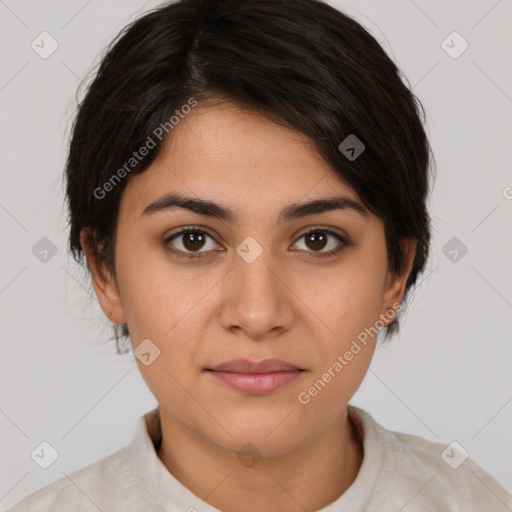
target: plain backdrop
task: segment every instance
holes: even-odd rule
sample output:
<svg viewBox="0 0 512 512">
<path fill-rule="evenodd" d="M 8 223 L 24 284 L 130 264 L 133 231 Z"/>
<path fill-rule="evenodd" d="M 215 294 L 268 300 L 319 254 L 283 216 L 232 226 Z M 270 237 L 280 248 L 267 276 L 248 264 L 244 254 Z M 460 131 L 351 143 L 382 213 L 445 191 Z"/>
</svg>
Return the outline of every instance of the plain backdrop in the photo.
<svg viewBox="0 0 512 512">
<path fill-rule="evenodd" d="M 331 2 L 361 22 L 381 43 L 406 76 L 428 113 L 427 127 L 437 163 L 437 177 L 429 204 L 433 222 L 432 258 L 402 320 L 401 333 L 376 352 L 368 374 L 351 403 L 368 410 L 379 423 L 390 429 L 414 434 L 445 444 L 458 441 L 475 461 L 512 492 L 512 338 L 512 230 L 511 116 L 512 112 L 512 69 L 509 64 L 512 46 L 512 1 L 356 0 Z M 104 343 L 111 333 L 82 272 L 66 252 L 67 234 L 61 180 L 77 87 L 97 62 L 101 51 L 124 25 L 159 2 L 130 0 L 49 0 L 44 2 L 0 0 L 0 221 L 2 241 L 0 248 L 0 348 L 0 509 L 7 509 L 28 494 L 129 444 L 138 418 L 157 404 L 140 376 L 132 354 L 117 357 L 113 343 Z M 38 467 L 29 454 L 45 440 L 59 452 L 58 460 L 47 470 Z M 44 60 L 30 45 L 45 31 L 59 44 L 55 52 Z M 46 261 L 41 261 L 40 245 L 50 248 Z"/>
</svg>

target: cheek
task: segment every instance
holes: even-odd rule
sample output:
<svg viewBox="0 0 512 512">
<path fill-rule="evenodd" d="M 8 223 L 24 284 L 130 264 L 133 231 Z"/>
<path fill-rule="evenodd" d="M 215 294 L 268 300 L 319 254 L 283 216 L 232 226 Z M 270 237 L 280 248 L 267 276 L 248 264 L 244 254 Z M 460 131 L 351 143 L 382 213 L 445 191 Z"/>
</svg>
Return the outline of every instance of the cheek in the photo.
<svg viewBox="0 0 512 512">
<path fill-rule="evenodd" d="M 123 307 L 131 333 L 146 337 L 153 337 L 167 345 L 172 344 L 173 340 L 179 339 L 190 343 L 197 338 L 211 315 L 213 309 L 212 300 L 218 298 L 213 289 L 220 279 L 217 275 L 211 275 L 193 282 L 189 280 L 184 281 L 176 278 L 161 278 L 155 269 L 155 277 L 146 274 L 138 283 L 134 280 L 123 289 Z"/>
<path fill-rule="evenodd" d="M 146 338 L 162 339 L 165 333 L 172 329 L 186 313 L 186 307 L 190 297 L 190 293 L 183 293 L 183 287 L 169 264 L 165 260 L 165 254 L 162 248 L 156 247 L 149 247 L 146 242 L 140 241 L 134 236 L 129 233 L 121 232 L 118 236 L 116 252 L 116 267 L 119 279 L 121 304 L 126 318 L 133 342 L 137 343 Z"/>
<path fill-rule="evenodd" d="M 118 269 L 119 281 L 121 285 L 121 300 L 134 350 L 145 338 L 150 340 L 160 349 L 160 356 L 155 362 L 176 376 L 185 375 L 187 370 L 197 364 L 199 347 L 198 341 L 202 339 L 205 325 L 210 319 L 212 310 L 212 290 L 219 281 L 218 273 L 205 271 L 202 273 L 171 265 L 166 259 L 163 251 L 159 254 L 151 249 L 138 247 L 130 251 L 125 249 L 125 257 L 119 259 Z M 145 376 L 149 371 L 147 367 L 138 365 Z"/>
<path fill-rule="evenodd" d="M 302 293 L 306 303 L 317 315 L 322 324 L 329 329 L 324 328 L 325 332 L 332 338 L 336 349 L 343 349 L 343 344 L 353 339 L 366 328 L 374 324 L 379 317 L 382 298 L 381 283 L 382 279 L 379 273 L 375 271 L 375 266 L 371 268 L 359 265 L 354 265 L 350 267 L 348 265 L 335 273 L 331 272 L 330 277 L 320 281 L 317 279 L 314 287 L 309 283 L 305 282 L 302 287 Z"/>
<path fill-rule="evenodd" d="M 351 344 L 329 358 L 322 370 L 312 376 L 299 391 L 297 398 L 297 406 L 301 410 L 300 418 L 303 423 L 313 425 L 316 432 L 321 431 L 337 419 L 340 413 L 350 401 L 364 379 L 371 361 L 375 346 L 374 341 L 370 340 L 365 344 L 356 341 L 357 347 Z M 346 359 L 346 352 L 352 353 L 350 361 Z"/>
<path fill-rule="evenodd" d="M 307 297 L 311 310 L 318 311 L 322 324 L 329 328 L 321 328 L 325 334 L 318 337 L 315 348 L 318 364 L 316 370 L 302 390 L 306 394 L 303 402 L 310 410 L 306 413 L 314 415 L 314 411 L 331 410 L 334 419 L 338 410 L 333 404 L 338 404 L 342 407 L 348 402 L 361 383 L 367 371 L 374 353 L 378 331 L 374 325 L 379 318 L 382 295 L 380 274 L 376 271 L 377 265 L 369 268 L 364 265 L 354 265 L 350 272 L 324 283 L 323 293 L 309 291 Z"/>
<path fill-rule="evenodd" d="M 375 279 L 365 279 L 356 273 L 352 273 L 350 279 L 341 278 L 337 281 L 332 281 L 324 295 L 308 293 L 312 303 L 311 309 L 321 311 L 321 320 L 330 330 L 323 329 L 326 335 L 318 337 L 315 344 L 315 352 L 318 363 L 315 370 L 301 388 L 297 400 L 305 416 L 315 423 L 321 417 L 324 425 L 328 425 L 336 418 L 358 389 L 366 374 L 374 353 L 378 332 L 374 325 L 379 316 L 380 294 Z"/>
</svg>

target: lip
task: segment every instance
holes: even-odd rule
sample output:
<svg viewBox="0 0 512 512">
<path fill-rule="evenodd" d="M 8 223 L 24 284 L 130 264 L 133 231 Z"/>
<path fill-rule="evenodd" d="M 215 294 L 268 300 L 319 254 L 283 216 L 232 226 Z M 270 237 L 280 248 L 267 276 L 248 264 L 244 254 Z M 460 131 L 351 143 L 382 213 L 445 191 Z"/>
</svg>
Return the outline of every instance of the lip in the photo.
<svg viewBox="0 0 512 512">
<path fill-rule="evenodd" d="M 249 373 L 227 372 L 210 371 L 213 377 L 218 379 L 226 384 L 239 391 L 251 394 L 261 395 L 270 393 L 296 380 L 305 371 L 301 370 L 296 370 L 292 371 L 283 371 L 267 373 Z"/>
<path fill-rule="evenodd" d="M 296 380 L 305 370 L 299 368 L 287 362 L 277 359 L 269 359 L 257 362 L 244 359 L 235 359 L 218 365 L 211 369 L 206 369 L 213 377 L 218 379 L 236 390 L 252 394 L 265 394 L 270 393 Z"/>
<path fill-rule="evenodd" d="M 223 372 L 232 372 L 254 374 L 270 373 L 275 372 L 301 370 L 297 367 L 280 359 L 266 359 L 258 362 L 245 359 L 234 359 L 218 365 L 208 370 Z"/>
</svg>

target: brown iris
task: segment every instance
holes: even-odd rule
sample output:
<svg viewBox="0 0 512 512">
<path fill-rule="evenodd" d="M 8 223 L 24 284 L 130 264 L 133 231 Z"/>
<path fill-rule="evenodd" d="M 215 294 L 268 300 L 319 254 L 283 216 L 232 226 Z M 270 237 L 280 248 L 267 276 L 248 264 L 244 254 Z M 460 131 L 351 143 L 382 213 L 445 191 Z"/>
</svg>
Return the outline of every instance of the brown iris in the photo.
<svg viewBox="0 0 512 512">
<path fill-rule="evenodd" d="M 306 244 L 308 240 L 313 243 L 310 243 L 312 244 L 307 246 L 312 249 L 319 250 L 323 249 L 325 247 L 327 239 L 327 235 L 324 233 L 318 232 L 315 232 L 307 234 L 306 239 Z"/>
<path fill-rule="evenodd" d="M 193 231 L 189 231 L 182 234 L 183 238 L 183 244 L 186 249 L 192 251 L 200 249 L 203 247 L 205 240 L 206 234 L 201 232 Z"/>
</svg>

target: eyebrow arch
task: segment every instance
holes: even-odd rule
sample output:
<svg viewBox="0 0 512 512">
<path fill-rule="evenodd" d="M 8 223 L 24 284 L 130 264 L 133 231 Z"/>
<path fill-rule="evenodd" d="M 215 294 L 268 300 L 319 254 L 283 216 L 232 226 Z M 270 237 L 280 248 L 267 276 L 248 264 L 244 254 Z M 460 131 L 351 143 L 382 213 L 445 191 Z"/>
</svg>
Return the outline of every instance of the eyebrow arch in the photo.
<svg viewBox="0 0 512 512">
<path fill-rule="evenodd" d="M 203 199 L 188 197 L 178 193 L 171 193 L 163 196 L 147 205 L 141 214 L 144 216 L 168 210 L 177 207 L 183 208 L 204 216 L 220 219 L 227 222 L 236 223 L 239 218 L 235 211 L 211 201 Z M 367 209 L 359 202 L 350 198 L 342 196 L 336 196 L 313 200 L 308 202 L 292 204 L 282 209 L 279 216 L 278 223 L 288 222 L 297 219 L 310 215 L 336 210 L 349 210 L 367 217 Z"/>
</svg>

